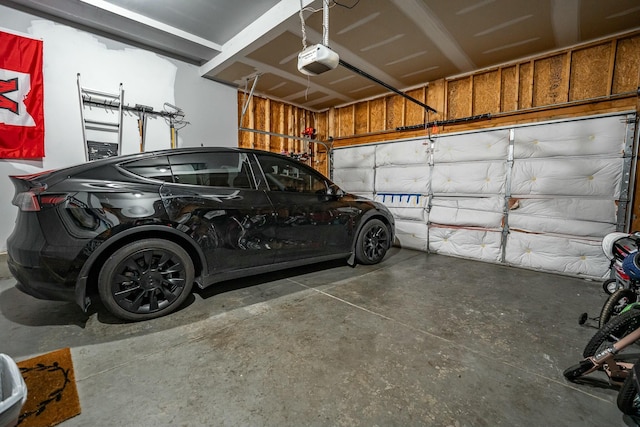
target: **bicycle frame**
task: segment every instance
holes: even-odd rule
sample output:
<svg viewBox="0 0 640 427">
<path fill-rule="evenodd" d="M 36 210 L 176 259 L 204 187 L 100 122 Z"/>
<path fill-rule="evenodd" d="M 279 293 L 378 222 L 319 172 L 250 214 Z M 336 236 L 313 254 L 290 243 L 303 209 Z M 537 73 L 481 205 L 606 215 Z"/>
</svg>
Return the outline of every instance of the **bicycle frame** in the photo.
<svg viewBox="0 0 640 427">
<path fill-rule="evenodd" d="M 640 339 L 640 328 L 638 328 L 615 343 L 611 346 L 592 356 L 584 359 L 592 362 L 594 366 L 580 375 L 581 376 L 587 375 L 604 366 L 605 371 L 612 382 L 621 383 L 627 377 L 629 370 L 633 368 L 634 363 L 619 362 L 615 361 L 614 356 L 620 351 Z"/>
</svg>

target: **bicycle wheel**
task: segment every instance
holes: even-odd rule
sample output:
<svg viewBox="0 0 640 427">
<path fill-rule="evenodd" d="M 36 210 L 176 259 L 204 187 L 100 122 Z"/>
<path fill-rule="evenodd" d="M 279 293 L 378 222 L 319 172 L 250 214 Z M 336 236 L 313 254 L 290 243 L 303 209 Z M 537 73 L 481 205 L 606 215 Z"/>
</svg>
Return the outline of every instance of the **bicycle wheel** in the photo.
<svg viewBox="0 0 640 427">
<path fill-rule="evenodd" d="M 629 289 L 620 289 L 611 294 L 605 303 L 602 308 L 599 319 L 599 328 L 602 328 L 613 316 L 617 316 L 627 305 L 636 301 L 637 299 L 637 294 L 633 291 Z"/>
<path fill-rule="evenodd" d="M 615 291 L 621 289 L 618 284 L 616 279 L 608 279 L 604 281 L 602 285 L 603 289 L 608 295 L 612 295 Z"/>
<path fill-rule="evenodd" d="M 591 357 L 606 347 L 619 340 L 639 327 L 640 327 L 640 309 L 634 308 L 627 312 L 615 317 L 602 328 L 596 332 L 586 346 L 583 352 L 583 357 Z"/>
<path fill-rule="evenodd" d="M 625 415 L 640 415 L 640 399 L 638 396 L 638 391 L 633 371 L 631 370 L 622 385 L 617 397 L 617 406 Z"/>
</svg>

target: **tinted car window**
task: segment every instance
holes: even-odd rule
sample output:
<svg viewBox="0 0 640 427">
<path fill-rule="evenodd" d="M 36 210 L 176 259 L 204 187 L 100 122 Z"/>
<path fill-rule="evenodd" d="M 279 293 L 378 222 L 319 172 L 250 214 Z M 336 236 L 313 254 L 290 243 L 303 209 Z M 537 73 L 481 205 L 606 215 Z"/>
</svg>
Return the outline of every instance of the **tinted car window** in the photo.
<svg viewBox="0 0 640 427">
<path fill-rule="evenodd" d="M 253 188 L 251 171 L 249 166 L 249 162 L 246 154 L 235 152 L 215 152 L 213 153 L 200 153 L 173 155 L 169 156 L 169 160 L 174 182 L 185 184 L 208 186 L 225 187 L 244 188 L 248 189 Z"/>
<path fill-rule="evenodd" d="M 307 193 L 316 193 L 327 189 L 326 179 L 318 173 L 293 160 L 273 156 L 257 155 L 258 159 L 268 182 L 270 190 L 275 191 L 285 191 Z"/>
<path fill-rule="evenodd" d="M 167 182 L 172 182 L 173 180 L 170 167 L 166 156 L 161 156 L 159 157 L 148 158 L 131 162 L 121 165 L 125 169 L 137 175 L 148 178 L 157 179 Z"/>
</svg>

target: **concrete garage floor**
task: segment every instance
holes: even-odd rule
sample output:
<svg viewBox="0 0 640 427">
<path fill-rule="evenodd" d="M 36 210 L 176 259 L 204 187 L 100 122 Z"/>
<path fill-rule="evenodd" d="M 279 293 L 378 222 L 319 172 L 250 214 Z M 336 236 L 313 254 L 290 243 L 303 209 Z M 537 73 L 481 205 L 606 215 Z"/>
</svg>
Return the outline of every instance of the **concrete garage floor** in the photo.
<svg viewBox="0 0 640 427">
<path fill-rule="evenodd" d="M 36 300 L 17 291 L 13 278 L 0 281 L 0 350 L 18 360 L 65 347 L 71 347 L 82 413 L 60 426 L 458 426 L 633 426 L 616 408 L 617 391 L 608 386 L 601 375 L 591 385 L 574 385 L 563 380 L 562 371 L 579 360 L 583 347 L 596 329 L 577 325 L 578 315 L 585 310 L 596 315 L 605 299 L 600 283 L 395 248 L 380 265 L 351 268 L 338 262 L 223 283 L 221 287 L 198 292 L 183 309 L 165 318 L 139 323 L 122 323 L 97 306 L 86 316 L 75 304 Z"/>
</svg>

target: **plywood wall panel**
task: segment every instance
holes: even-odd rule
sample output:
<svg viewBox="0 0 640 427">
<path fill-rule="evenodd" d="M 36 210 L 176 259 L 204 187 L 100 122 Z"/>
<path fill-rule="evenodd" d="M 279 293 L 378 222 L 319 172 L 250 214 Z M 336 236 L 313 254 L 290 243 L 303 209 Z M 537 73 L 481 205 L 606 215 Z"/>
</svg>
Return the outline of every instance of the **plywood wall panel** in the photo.
<svg viewBox="0 0 640 427">
<path fill-rule="evenodd" d="M 567 95 L 568 83 L 565 72 L 567 54 L 562 54 L 534 61 L 534 65 L 533 86 L 533 107 L 558 104 L 567 101 Z"/>
<path fill-rule="evenodd" d="M 640 85 L 640 36 L 622 39 L 618 41 L 617 46 L 613 79 L 612 88 L 612 94 L 619 94 L 635 91 Z"/>
<path fill-rule="evenodd" d="M 613 53 L 611 43 L 605 43 L 600 45 L 574 51 L 571 56 L 571 87 L 569 93 L 569 100 L 573 101 L 593 98 L 607 95 L 608 87 L 610 83 L 608 78 L 610 58 Z"/>
<path fill-rule="evenodd" d="M 404 105 L 405 99 L 398 95 L 393 95 L 385 98 L 386 100 L 386 129 L 395 129 L 404 125 Z"/>
<path fill-rule="evenodd" d="M 518 109 L 526 109 L 532 107 L 533 97 L 533 62 L 528 62 L 519 65 L 519 74 L 518 79 L 519 83 L 518 94 Z"/>
<path fill-rule="evenodd" d="M 251 133 L 244 131 L 240 131 L 238 137 L 239 147 L 246 148 L 251 148 L 251 143 L 250 139 Z"/>
<path fill-rule="evenodd" d="M 406 99 L 405 102 L 405 114 L 404 125 L 409 126 L 424 123 L 426 119 L 425 115 L 425 111 L 423 107 L 410 100 Z M 405 92 L 409 96 L 423 103 L 424 103 L 425 99 L 425 93 L 424 88 L 421 88 Z"/>
<path fill-rule="evenodd" d="M 385 99 L 386 98 L 382 97 L 369 101 L 369 132 L 378 132 L 386 130 L 386 116 Z"/>
<path fill-rule="evenodd" d="M 500 111 L 500 87 L 501 83 L 500 70 L 495 70 L 473 76 L 473 86 L 472 115 L 477 115 L 489 113 L 496 113 Z"/>
<path fill-rule="evenodd" d="M 366 101 L 354 105 L 355 110 L 354 113 L 355 118 L 354 119 L 355 130 L 355 134 L 363 134 L 369 132 L 369 103 Z"/>
<path fill-rule="evenodd" d="M 288 135 L 294 135 L 297 128 L 296 118 L 295 113 L 295 107 L 286 104 L 285 109 L 285 120 L 287 132 L 284 132 Z M 295 152 L 295 148 L 293 139 L 287 138 L 284 142 L 284 147 L 286 152 Z"/>
<path fill-rule="evenodd" d="M 446 79 L 440 79 L 433 82 L 430 82 L 427 88 L 426 99 L 427 99 L 426 104 L 435 109 L 437 113 L 429 112 L 427 121 L 437 121 L 446 119 L 445 110 L 445 95 Z"/>
<path fill-rule="evenodd" d="M 338 136 L 342 137 L 354 135 L 354 113 L 355 105 L 348 106 L 337 109 L 338 125 Z"/>
<path fill-rule="evenodd" d="M 329 116 L 328 110 L 324 112 L 314 114 L 315 121 L 314 119 L 314 123 L 316 130 L 316 138 L 323 141 L 327 140 L 329 136 L 328 125 L 328 114 Z"/>
<path fill-rule="evenodd" d="M 267 108 L 267 100 L 263 98 L 255 97 L 252 99 L 254 105 L 253 112 L 253 128 L 264 130 L 267 122 L 266 114 Z M 266 146 L 267 141 L 266 139 L 266 135 L 260 134 L 254 134 L 254 142 L 253 144 L 254 148 L 262 150 L 268 150 L 268 146 Z"/>
<path fill-rule="evenodd" d="M 447 119 L 452 119 L 468 117 L 472 115 L 472 76 L 465 78 L 449 81 L 447 87 Z"/>
<path fill-rule="evenodd" d="M 501 69 L 500 103 L 500 112 L 508 112 L 518 110 L 519 76 L 519 67 L 515 65 Z"/>
</svg>

